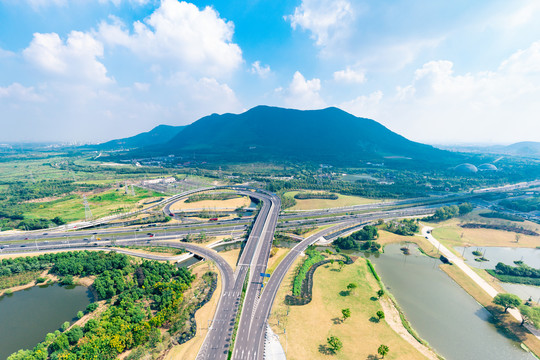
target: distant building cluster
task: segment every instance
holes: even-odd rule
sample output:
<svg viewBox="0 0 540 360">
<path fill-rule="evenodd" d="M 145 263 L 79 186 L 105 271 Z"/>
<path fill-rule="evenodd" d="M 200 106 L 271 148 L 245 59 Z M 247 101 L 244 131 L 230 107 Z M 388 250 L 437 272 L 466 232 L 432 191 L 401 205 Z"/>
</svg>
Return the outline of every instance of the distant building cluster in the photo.
<svg viewBox="0 0 540 360">
<path fill-rule="evenodd" d="M 485 163 L 478 166 L 478 167 L 472 164 L 468 163 L 464 163 L 455 167 L 454 170 L 455 172 L 463 174 L 469 174 L 476 173 L 479 171 L 498 171 L 498 168 L 494 165 L 489 163 Z"/>
</svg>

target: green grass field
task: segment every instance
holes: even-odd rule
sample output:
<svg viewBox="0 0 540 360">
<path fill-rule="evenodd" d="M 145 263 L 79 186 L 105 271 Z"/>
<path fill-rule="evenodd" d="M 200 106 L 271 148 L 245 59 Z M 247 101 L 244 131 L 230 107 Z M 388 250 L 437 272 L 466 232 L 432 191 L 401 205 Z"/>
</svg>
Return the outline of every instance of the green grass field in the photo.
<svg viewBox="0 0 540 360">
<path fill-rule="evenodd" d="M 343 207 L 347 206 L 367 204 L 379 202 L 384 201 L 380 199 L 375 199 L 355 196 L 336 194 L 339 198 L 335 200 L 327 199 L 307 199 L 303 200 L 295 199 L 296 205 L 286 210 L 308 210 Z M 302 192 L 311 192 L 309 191 L 303 190 L 301 191 L 290 191 L 285 193 L 285 196 L 294 197 L 297 193 Z"/>
<path fill-rule="evenodd" d="M 140 204 L 138 203 L 142 200 L 154 197 L 162 197 L 162 194 L 144 189 L 139 188 L 135 188 L 135 196 L 125 194 L 123 188 L 117 189 L 113 189 L 87 197 L 92 214 L 94 218 L 98 218 L 118 213 L 136 210 Z M 77 194 L 71 194 L 60 199 L 46 202 L 26 204 L 26 209 L 24 216 L 28 218 L 45 218 L 49 219 L 57 216 L 61 217 L 64 221 L 70 222 L 85 219 L 85 213 L 82 196 Z"/>
</svg>

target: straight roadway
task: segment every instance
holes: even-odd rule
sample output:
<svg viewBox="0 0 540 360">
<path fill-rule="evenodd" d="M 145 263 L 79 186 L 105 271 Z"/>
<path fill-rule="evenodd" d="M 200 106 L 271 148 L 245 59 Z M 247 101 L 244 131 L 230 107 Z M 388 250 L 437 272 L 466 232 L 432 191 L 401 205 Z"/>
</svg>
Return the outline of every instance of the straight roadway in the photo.
<svg viewBox="0 0 540 360">
<path fill-rule="evenodd" d="M 250 356 L 246 352 L 239 354 L 235 351 L 233 359 L 259 360 L 264 358 L 264 343 L 267 327 L 267 321 L 270 315 L 272 306 L 280 286 L 285 276 L 298 256 L 310 246 L 325 237 L 334 237 L 341 232 L 345 224 L 339 224 L 321 231 L 305 239 L 292 248 L 291 250 L 278 265 L 272 274 L 264 290 L 257 301 L 257 305 L 252 315 L 249 331 L 245 336 L 246 342 L 250 343 L 249 349 L 251 350 Z M 417 215 L 424 215 L 432 209 L 428 208 L 414 208 L 410 209 L 401 209 L 383 213 L 367 214 L 360 219 L 351 220 L 347 225 L 356 226 L 370 222 L 382 218 L 393 218 Z"/>
</svg>

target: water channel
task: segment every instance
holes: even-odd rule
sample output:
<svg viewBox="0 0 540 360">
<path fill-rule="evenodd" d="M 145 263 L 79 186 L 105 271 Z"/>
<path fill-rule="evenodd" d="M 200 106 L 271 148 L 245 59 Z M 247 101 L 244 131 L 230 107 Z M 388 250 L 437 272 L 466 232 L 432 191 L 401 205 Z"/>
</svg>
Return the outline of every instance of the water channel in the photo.
<svg viewBox="0 0 540 360">
<path fill-rule="evenodd" d="M 379 256 L 370 258 L 388 289 L 395 297 L 416 331 L 439 353 L 449 360 L 483 359 L 498 360 L 524 360 L 535 359 L 532 355 L 521 349 L 520 344 L 512 341 L 502 334 L 489 322 L 491 315 L 438 267 L 440 261 L 421 254 L 416 247 L 411 247 L 411 255 L 404 255 L 400 250 L 401 244 L 390 244 L 385 247 L 385 252 Z"/>
<path fill-rule="evenodd" d="M 8 295 L 0 297 L 0 359 L 4 360 L 10 355 L 20 349 L 32 348 L 44 339 L 47 333 L 52 332 L 60 328 L 63 322 L 76 320 L 77 312 L 85 309 L 88 304 L 94 300 L 92 294 L 86 287 L 80 286 L 63 287 L 55 284 L 47 286 L 37 286 Z"/>
</svg>

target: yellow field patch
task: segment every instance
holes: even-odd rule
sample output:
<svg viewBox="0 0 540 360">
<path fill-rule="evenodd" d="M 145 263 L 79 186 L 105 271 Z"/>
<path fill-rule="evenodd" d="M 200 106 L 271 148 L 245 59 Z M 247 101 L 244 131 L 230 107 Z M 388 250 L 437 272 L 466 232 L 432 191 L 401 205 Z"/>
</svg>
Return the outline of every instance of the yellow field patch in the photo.
<svg viewBox="0 0 540 360">
<path fill-rule="evenodd" d="M 517 247 L 523 247 L 534 248 L 540 245 L 540 236 L 533 236 L 520 234 L 518 243 L 516 240 L 516 233 L 502 230 L 490 229 L 473 229 L 461 228 L 456 221 L 448 222 L 443 225 L 434 224 L 433 236 L 446 245 L 450 247 L 459 246 L 494 246 Z"/>
<path fill-rule="evenodd" d="M 240 249 L 234 249 L 232 250 L 220 252 L 220 254 L 227 262 L 231 267 L 233 271 L 235 271 L 238 258 L 240 253 Z"/>
<path fill-rule="evenodd" d="M 348 206 L 368 204 L 373 203 L 382 202 L 383 200 L 379 199 L 365 198 L 363 197 L 346 195 L 336 194 L 339 198 L 335 200 L 327 199 L 307 199 L 303 200 L 295 199 L 296 205 L 286 210 L 310 210 L 332 208 L 343 207 Z M 299 191 L 293 191 L 285 193 L 285 196 L 294 197 Z M 301 191 L 302 192 L 309 192 L 307 191 Z"/>
<path fill-rule="evenodd" d="M 313 299 L 309 304 L 302 306 L 288 306 L 284 304 L 285 295 L 289 292 L 294 266 L 285 279 L 276 299 L 269 322 L 275 333 L 279 335 L 283 347 L 287 349 L 287 359 L 292 360 L 315 359 L 329 359 L 324 350 L 328 336 L 337 336 L 343 343 L 343 349 L 331 358 L 338 359 L 362 359 L 377 358 L 377 349 L 382 344 L 389 346 L 390 352 L 384 359 L 421 359 L 425 357 L 410 344 L 404 340 L 384 321 L 376 322 L 370 320 L 381 307 L 378 301 L 370 299 L 375 295 L 376 290 L 367 279 L 369 275 L 365 260 L 360 258 L 353 264 L 344 267 L 342 271 L 337 271 L 337 265 L 319 266 L 314 276 Z M 346 295 L 346 287 L 351 281 L 360 285 L 353 295 Z M 349 308 L 352 316 L 343 322 L 340 320 L 342 308 Z"/>
<path fill-rule="evenodd" d="M 243 207 L 248 207 L 251 203 L 249 196 L 245 196 L 226 200 L 206 200 L 194 202 L 186 203 L 185 200 L 178 202 L 174 203 L 170 208 L 171 211 L 200 211 L 204 210 L 213 211 L 232 211 L 238 208 Z"/>
</svg>

